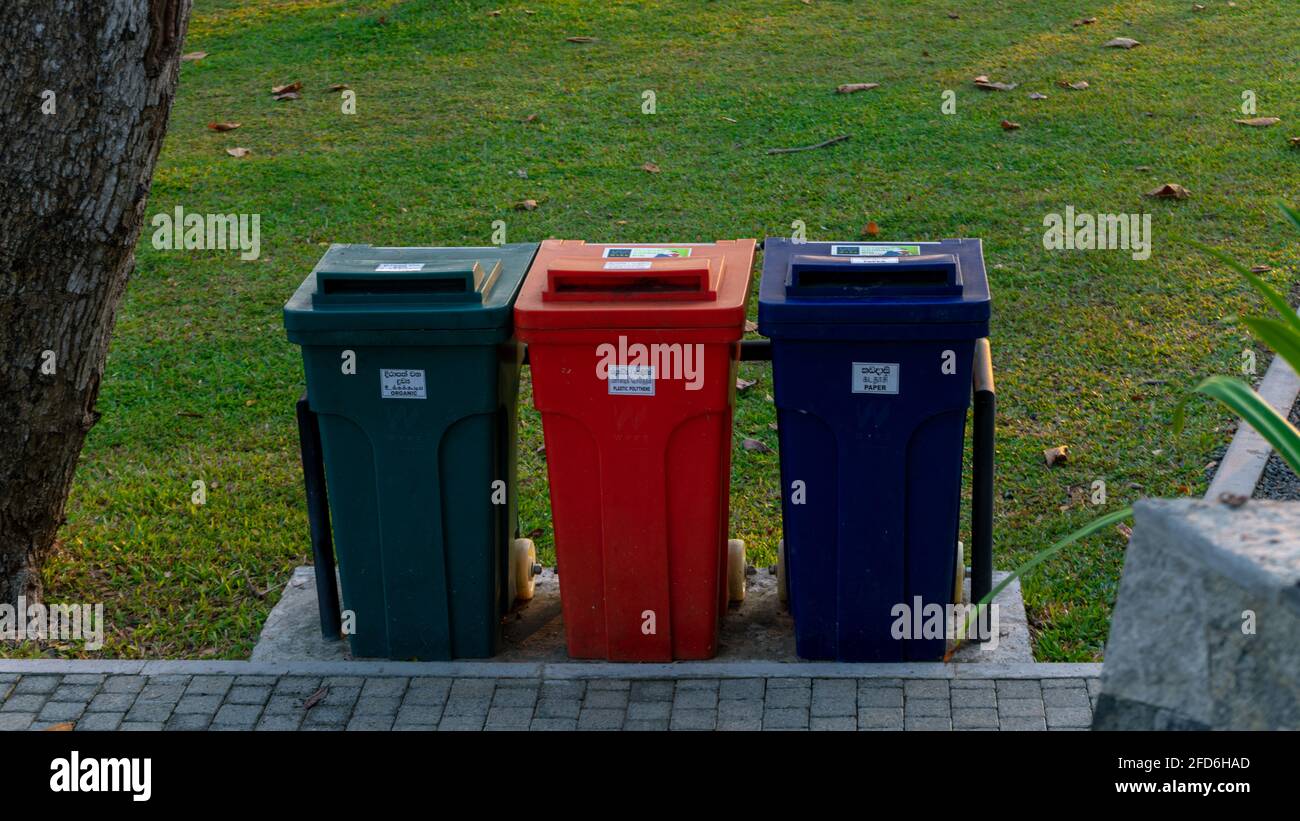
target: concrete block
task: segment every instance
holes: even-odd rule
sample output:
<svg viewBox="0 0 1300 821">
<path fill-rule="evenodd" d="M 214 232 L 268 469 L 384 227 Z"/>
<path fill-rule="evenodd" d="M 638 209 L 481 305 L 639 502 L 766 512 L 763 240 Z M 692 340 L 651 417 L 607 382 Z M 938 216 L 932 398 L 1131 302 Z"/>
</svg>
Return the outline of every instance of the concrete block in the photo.
<svg viewBox="0 0 1300 821">
<path fill-rule="evenodd" d="M 774 708 L 769 705 L 764 711 L 763 730 L 806 730 L 809 726 L 809 712 L 807 707 L 778 707 Z M 768 696 L 770 700 L 772 693 L 769 689 Z"/>
<path fill-rule="evenodd" d="M 588 708 L 584 707 L 580 713 L 578 720 L 577 729 L 581 731 L 587 730 L 610 731 L 621 729 L 625 716 L 625 710 L 613 708 Z"/>
<path fill-rule="evenodd" d="M 1163 728 L 1261 730 L 1300 729 L 1300 644 L 1294 640 L 1300 633 L 1300 504 L 1254 500 L 1236 509 L 1215 501 L 1179 500 L 1145 500 L 1135 505 L 1135 522 L 1114 612 L 1093 727 L 1097 729 L 1150 729 Z"/>
<path fill-rule="evenodd" d="M 670 719 L 670 730 L 712 730 L 716 729 L 717 713 L 716 709 L 708 708 L 679 708 L 674 706 Z"/>
<path fill-rule="evenodd" d="M 735 699 L 762 699 L 765 692 L 764 679 L 758 678 L 746 678 L 744 679 L 728 679 L 720 681 L 719 692 L 719 698 L 724 700 Z"/>
<path fill-rule="evenodd" d="M 904 726 L 903 708 L 899 707 L 870 707 L 860 708 L 858 712 L 858 724 L 860 730 L 902 730 Z"/>
</svg>

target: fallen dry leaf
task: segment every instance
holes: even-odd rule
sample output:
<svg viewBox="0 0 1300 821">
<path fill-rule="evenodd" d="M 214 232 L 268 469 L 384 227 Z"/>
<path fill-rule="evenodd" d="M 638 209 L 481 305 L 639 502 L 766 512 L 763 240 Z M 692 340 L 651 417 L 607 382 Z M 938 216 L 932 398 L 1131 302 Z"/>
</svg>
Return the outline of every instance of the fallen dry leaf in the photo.
<svg viewBox="0 0 1300 821">
<path fill-rule="evenodd" d="M 1205 6 L 1201 4 L 1193 4 L 1192 9 L 1195 12 L 1203 11 L 1205 8 Z"/>
<path fill-rule="evenodd" d="M 1219 495 L 1219 501 L 1231 508 L 1239 508 L 1246 504 L 1249 500 L 1248 496 L 1224 492 Z"/>
<path fill-rule="evenodd" d="M 525 199 L 515 204 L 515 209 L 518 210 L 530 211 L 538 209 L 538 204 L 536 200 L 530 199 Z"/>
<path fill-rule="evenodd" d="M 1065 81 L 1058 81 L 1057 85 L 1061 87 L 1076 90 L 1084 90 L 1089 88 L 1089 82 L 1080 80 L 1082 81 L 1071 82 Z"/>
<path fill-rule="evenodd" d="M 776 431 L 778 430 L 778 423 L 774 421 L 768 424 L 769 429 Z"/>
<path fill-rule="evenodd" d="M 1250 268 L 1251 273 L 1266 273 L 1271 271 L 1271 267 L 1267 265 L 1261 264 L 1259 265 L 1255 265 Z"/>
<path fill-rule="evenodd" d="M 345 90 L 350 90 L 350 86 L 346 84 L 333 84 L 328 89 L 329 92 L 339 92 Z"/>
<path fill-rule="evenodd" d="M 751 387 L 757 383 L 757 380 L 748 380 L 737 377 L 736 380 L 736 389 L 739 391 L 743 391 Z"/>
<path fill-rule="evenodd" d="M 739 122 L 735 119 L 727 116 L 721 116 L 722 121 L 723 120 L 731 123 L 735 123 Z"/>
<path fill-rule="evenodd" d="M 1148 172 L 1152 170 L 1152 166 L 1140 165 L 1135 168 L 1136 171 L 1141 172 Z"/>
<path fill-rule="evenodd" d="M 1109 47 L 1129 49 L 1139 46 L 1141 43 L 1135 39 L 1124 37 L 1117 37 L 1105 43 L 1103 47 Z"/>
<path fill-rule="evenodd" d="M 233 157 L 242 158 L 252 153 L 250 149 L 241 147 L 226 148 L 226 153 Z"/>
<path fill-rule="evenodd" d="M 284 94 L 284 93 L 301 91 L 303 85 L 301 81 L 296 81 L 291 83 L 272 87 L 271 93 L 274 95 Z"/>
<path fill-rule="evenodd" d="M 1145 197 L 1172 199 L 1187 199 L 1190 195 L 1190 191 L 1181 185 L 1173 183 L 1167 183 L 1144 194 Z"/>
<path fill-rule="evenodd" d="M 948 19 L 959 19 L 960 15 L 955 12 L 948 12 L 947 15 Z"/>
<path fill-rule="evenodd" d="M 758 327 L 757 323 L 755 321 L 746 319 L 744 326 L 745 332 L 753 332 L 757 331 Z"/>
<path fill-rule="evenodd" d="M 227 132 L 239 128 L 242 123 L 234 122 L 213 122 L 208 124 L 208 129 L 217 132 Z"/>
<path fill-rule="evenodd" d="M 1280 122 L 1280 118 L 1274 117 L 1258 117 L 1247 119 L 1237 119 L 1233 122 L 1252 127 L 1268 127 L 1276 124 Z"/>
<path fill-rule="evenodd" d="M 864 228 L 863 234 L 869 236 L 878 236 L 880 232 L 878 224 L 874 221 L 869 221 Z"/>
<path fill-rule="evenodd" d="M 842 94 L 847 94 L 874 89 L 880 87 L 879 83 L 869 83 L 856 83 L 842 84 L 837 87 L 836 92 Z"/>
<path fill-rule="evenodd" d="M 487 12 L 487 16 L 492 17 L 498 17 L 502 14 L 502 10 L 495 10 Z"/>
<path fill-rule="evenodd" d="M 1116 531 L 1123 537 L 1126 542 L 1130 541 L 1133 533 L 1132 529 L 1128 524 L 1121 522 L 1116 525 Z"/>
<path fill-rule="evenodd" d="M 47 732 L 57 732 L 70 731 L 74 730 L 74 722 L 60 722 L 53 724 L 43 729 Z"/>
<path fill-rule="evenodd" d="M 590 36 L 571 36 L 566 38 L 567 41 L 573 43 L 586 43 L 595 42 L 597 38 Z"/>
<path fill-rule="evenodd" d="M 273 100 L 278 101 L 282 101 L 299 99 L 301 95 L 295 91 L 290 91 L 274 95 L 273 96 Z"/>
<path fill-rule="evenodd" d="M 303 707 L 305 711 L 308 711 L 325 699 L 329 691 L 329 687 L 321 687 L 304 701 Z"/>
<path fill-rule="evenodd" d="M 530 114 L 522 118 L 521 122 L 526 123 L 531 123 L 536 121 L 539 119 L 539 115 L 534 113 L 535 114 Z"/>
<path fill-rule="evenodd" d="M 1008 91 L 1014 89 L 1019 84 L 1013 83 L 1008 83 L 994 82 L 990 81 L 986 75 L 979 75 L 973 79 L 975 86 L 984 90 L 997 91 Z"/>
<path fill-rule="evenodd" d="M 187 62 L 200 60 L 206 57 L 208 53 L 201 51 L 197 51 L 184 54 L 181 56 L 181 60 Z"/>
<path fill-rule="evenodd" d="M 645 171 L 654 174 L 660 173 L 660 168 L 656 163 L 650 162 L 646 162 L 640 167 Z"/>
<path fill-rule="evenodd" d="M 1289 138 L 1289 142 L 1292 148 L 1300 148 L 1300 136 L 1294 136 Z"/>
<path fill-rule="evenodd" d="M 1068 445 L 1064 445 L 1045 449 L 1043 453 L 1046 464 L 1050 467 L 1059 464 L 1065 464 L 1069 460 Z"/>
<path fill-rule="evenodd" d="M 763 453 L 771 453 L 772 449 L 764 443 L 758 440 L 750 438 L 746 438 L 742 440 L 742 446 L 745 450 Z"/>
<path fill-rule="evenodd" d="M 1032 92 L 1028 94 L 1028 98 L 1032 100 L 1038 100 L 1047 99 L 1049 95 L 1042 93 L 1036 92 Z"/>
<path fill-rule="evenodd" d="M 1000 122 L 1001 127 L 1005 130 L 1017 130 L 1021 128 L 1020 124 L 1005 119 Z"/>
<path fill-rule="evenodd" d="M 1097 22 L 1097 17 L 1090 17 L 1088 18 L 1083 18 L 1076 20 L 1072 23 L 1073 28 L 1093 24 Z"/>
</svg>

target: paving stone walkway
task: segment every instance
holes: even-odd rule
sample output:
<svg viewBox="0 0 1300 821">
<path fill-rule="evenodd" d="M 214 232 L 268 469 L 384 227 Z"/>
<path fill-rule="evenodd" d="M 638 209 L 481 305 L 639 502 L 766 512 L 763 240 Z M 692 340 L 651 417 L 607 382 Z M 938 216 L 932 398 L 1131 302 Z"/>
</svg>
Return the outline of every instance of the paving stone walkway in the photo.
<svg viewBox="0 0 1300 821">
<path fill-rule="evenodd" d="M 566 678 L 300 674 L 289 671 L 282 674 L 195 674 L 0 672 L 0 730 L 37 730 L 67 722 L 79 730 L 854 730 L 1077 730 L 1089 727 L 1100 684 L 1097 676 L 1026 678 L 821 678 L 817 677 L 681 678 Z"/>
</svg>

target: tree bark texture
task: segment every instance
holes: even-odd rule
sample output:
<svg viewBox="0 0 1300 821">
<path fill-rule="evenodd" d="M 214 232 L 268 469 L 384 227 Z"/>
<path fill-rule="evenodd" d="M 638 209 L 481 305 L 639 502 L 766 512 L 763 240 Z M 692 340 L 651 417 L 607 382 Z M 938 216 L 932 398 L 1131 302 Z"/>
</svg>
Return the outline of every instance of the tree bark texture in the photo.
<svg viewBox="0 0 1300 821">
<path fill-rule="evenodd" d="M 0 7 L 0 277 L 0 603 L 15 603 L 20 595 L 39 601 L 41 562 L 54 543 L 85 436 L 97 418 L 95 408 L 116 310 L 134 265 L 134 249 L 145 220 L 144 210 L 176 87 L 181 47 L 192 0 L 5 0 Z"/>
</svg>

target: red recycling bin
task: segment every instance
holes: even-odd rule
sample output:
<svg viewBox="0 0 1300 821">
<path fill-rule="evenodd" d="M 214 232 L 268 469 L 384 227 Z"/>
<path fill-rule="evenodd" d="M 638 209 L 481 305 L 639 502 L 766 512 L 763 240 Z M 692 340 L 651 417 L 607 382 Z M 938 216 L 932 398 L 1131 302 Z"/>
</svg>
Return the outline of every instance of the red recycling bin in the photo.
<svg viewBox="0 0 1300 821">
<path fill-rule="evenodd" d="M 547 240 L 536 255 L 514 308 L 517 336 L 528 345 L 535 405 L 542 415 L 567 648 L 571 657 L 637 661 L 711 658 L 717 651 L 719 622 L 727 601 L 727 538 L 731 437 L 736 368 L 750 286 L 755 240 L 737 240 L 703 244 L 603 245 L 570 240 Z"/>
</svg>

